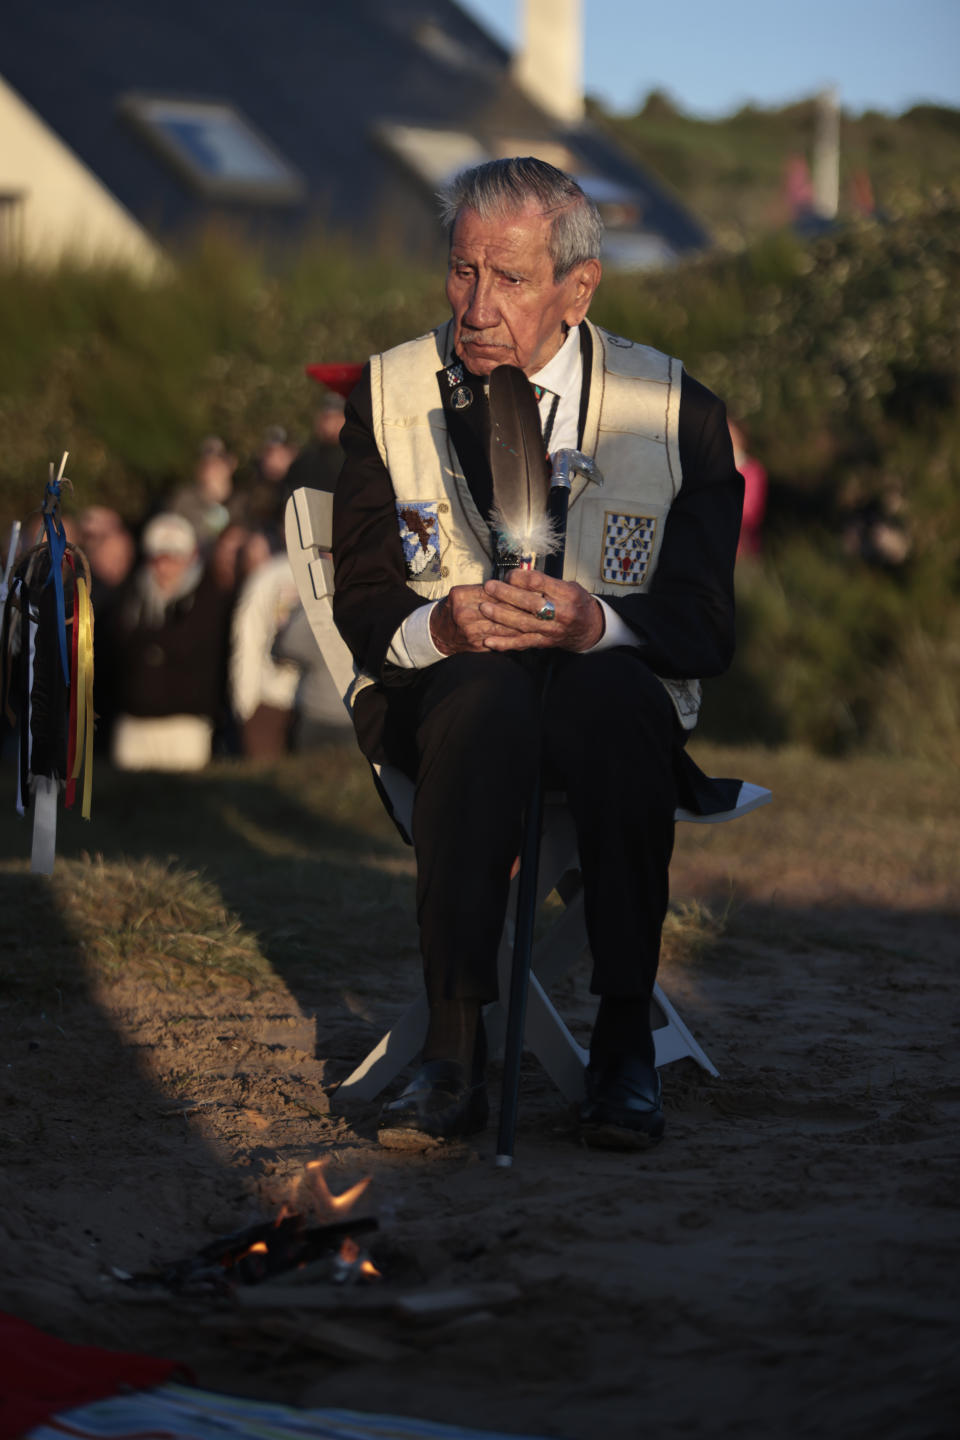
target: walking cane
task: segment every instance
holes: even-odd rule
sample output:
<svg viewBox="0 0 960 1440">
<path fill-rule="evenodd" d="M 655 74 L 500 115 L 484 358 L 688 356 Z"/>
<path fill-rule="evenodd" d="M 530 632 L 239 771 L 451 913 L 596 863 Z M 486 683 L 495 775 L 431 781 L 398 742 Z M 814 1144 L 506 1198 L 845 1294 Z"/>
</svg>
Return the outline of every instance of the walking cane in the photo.
<svg viewBox="0 0 960 1440">
<path fill-rule="evenodd" d="M 495 370 L 490 377 L 491 433 L 491 466 L 494 484 L 495 519 L 501 562 L 505 554 L 525 568 L 533 568 L 536 547 L 531 537 L 536 534 L 545 553 L 544 574 L 560 580 L 563 572 L 567 514 L 572 480 L 577 473 L 601 485 L 602 477 L 594 462 L 577 450 L 561 449 L 551 457 L 550 483 L 544 508 L 545 529 L 538 515 L 524 517 L 524 510 L 537 511 L 538 465 L 530 459 L 533 434 L 540 440 L 539 414 L 529 385 L 517 368 L 504 366 Z M 496 1163 L 500 1168 L 512 1166 L 528 988 L 532 955 L 543 810 L 543 767 L 538 761 L 524 818 L 504 1060 Z M 551 668 L 549 658 L 541 684 L 541 710 L 548 690 Z M 523 503 L 515 503 L 519 492 Z"/>
</svg>

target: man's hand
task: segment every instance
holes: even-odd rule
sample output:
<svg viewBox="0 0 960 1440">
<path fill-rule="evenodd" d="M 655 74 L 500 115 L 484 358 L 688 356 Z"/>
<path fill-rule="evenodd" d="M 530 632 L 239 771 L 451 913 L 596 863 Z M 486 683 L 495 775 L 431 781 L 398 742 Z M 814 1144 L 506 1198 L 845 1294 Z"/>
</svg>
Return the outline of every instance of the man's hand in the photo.
<svg viewBox="0 0 960 1440">
<path fill-rule="evenodd" d="M 492 639 L 509 637 L 513 633 L 510 628 L 481 613 L 481 604 L 485 598 L 485 588 L 478 585 L 454 585 L 443 600 L 434 607 L 430 617 L 430 633 L 435 645 L 445 655 L 460 653 L 483 653 L 489 648 L 487 642 Z"/>
<path fill-rule="evenodd" d="M 521 650 L 532 648 L 556 648 L 578 652 L 589 650 L 601 639 L 605 626 L 602 607 L 597 599 L 576 582 L 553 579 L 535 570 L 517 570 L 510 571 L 508 583 L 490 580 L 483 585 L 479 613 L 493 628 L 482 639 L 481 648 L 499 651 Z M 537 613 L 546 601 L 552 602 L 555 615 L 550 619 L 539 619 Z"/>
</svg>

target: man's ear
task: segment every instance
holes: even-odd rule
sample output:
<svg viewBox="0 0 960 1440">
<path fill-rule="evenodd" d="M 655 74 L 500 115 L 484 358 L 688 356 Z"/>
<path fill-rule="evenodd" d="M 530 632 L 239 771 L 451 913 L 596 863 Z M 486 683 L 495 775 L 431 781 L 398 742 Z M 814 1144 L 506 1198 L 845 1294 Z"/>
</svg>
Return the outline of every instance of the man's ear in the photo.
<svg viewBox="0 0 960 1440">
<path fill-rule="evenodd" d="M 602 269 L 599 259 L 589 259 L 574 267 L 568 278 L 571 285 L 571 298 L 564 316 L 565 322 L 571 326 L 579 324 L 586 315 L 602 274 Z"/>
</svg>

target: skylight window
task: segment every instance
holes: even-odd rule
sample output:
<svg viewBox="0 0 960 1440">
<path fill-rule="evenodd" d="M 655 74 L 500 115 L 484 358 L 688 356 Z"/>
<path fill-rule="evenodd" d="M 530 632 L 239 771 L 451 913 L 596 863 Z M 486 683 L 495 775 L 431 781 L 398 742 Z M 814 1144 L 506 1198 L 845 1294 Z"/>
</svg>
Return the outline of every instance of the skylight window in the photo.
<svg viewBox="0 0 960 1440">
<path fill-rule="evenodd" d="M 418 177 L 432 187 L 444 184 L 460 171 L 489 159 L 489 154 L 475 137 L 464 132 L 420 127 L 384 121 L 373 129 L 389 150 L 399 157 Z"/>
<path fill-rule="evenodd" d="M 231 103 L 131 95 L 120 100 L 121 109 L 137 131 L 190 186 L 209 199 L 265 204 L 290 204 L 303 199 L 306 190 L 301 176 Z"/>
</svg>

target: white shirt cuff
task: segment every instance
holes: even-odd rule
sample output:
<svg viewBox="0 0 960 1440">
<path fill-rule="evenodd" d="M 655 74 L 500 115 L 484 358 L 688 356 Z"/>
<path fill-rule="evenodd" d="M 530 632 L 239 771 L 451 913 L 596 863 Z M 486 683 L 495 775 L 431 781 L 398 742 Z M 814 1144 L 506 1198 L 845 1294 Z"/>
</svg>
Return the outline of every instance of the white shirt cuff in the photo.
<svg viewBox="0 0 960 1440">
<path fill-rule="evenodd" d="M 408 616 L 394 634 L 386 656 L 388 662 L 400 668 L 409 669 L 423 669 L 446 657 L 434 644 L 430 630 L 430 618 L 438 601 L 419 607 Z"/>
<path fill-rule="evenodd" d="M 600 651 L 618 646 L 640 647 L 641 642 L 635 631 L 600 597 L 596 597 L 604 613 L 605 624 L 604 633 L 595 645 L 591 647 L 591 651 Z"/>
</svg>

